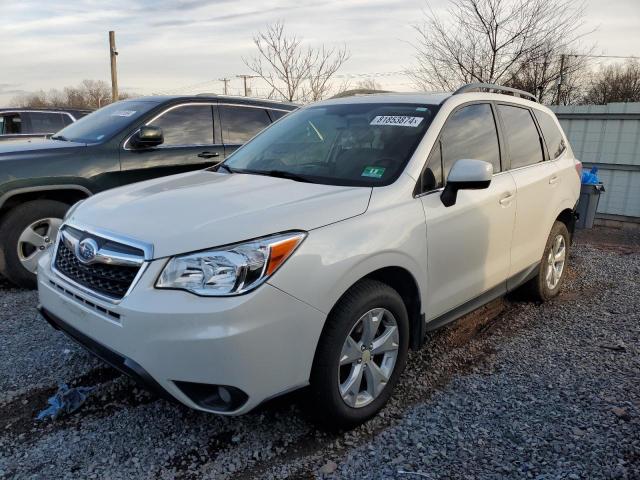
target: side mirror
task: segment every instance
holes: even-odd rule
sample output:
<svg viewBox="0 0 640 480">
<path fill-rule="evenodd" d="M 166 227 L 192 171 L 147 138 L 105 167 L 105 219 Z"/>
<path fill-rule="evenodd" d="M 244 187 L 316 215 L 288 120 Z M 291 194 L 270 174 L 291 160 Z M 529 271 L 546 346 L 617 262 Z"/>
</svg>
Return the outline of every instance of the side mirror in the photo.
<svg viewBox="0 0 640 480">
<path fill-rule="evenodd" d="M 133 136 L 131 139 L 132 145 L 136 148 L 144 149 L 145 148 L 151 148 L 159 145 L 164 142 L 163 132 L 160 127 L 152 126 L 142 126 Z"/>
<path fill-rule="evenodd" d="M 445 207 L 450 207 L 456 203 L 458 190 L 467 189 L 485 189 L 489 187 L 493 172 L 493 168 L 492 164 L 481 160 L 465 159 L 460 159 L 455 162 L 448 175 L 446 185 L 441 195 L 441 200 Z"/>
</svg>

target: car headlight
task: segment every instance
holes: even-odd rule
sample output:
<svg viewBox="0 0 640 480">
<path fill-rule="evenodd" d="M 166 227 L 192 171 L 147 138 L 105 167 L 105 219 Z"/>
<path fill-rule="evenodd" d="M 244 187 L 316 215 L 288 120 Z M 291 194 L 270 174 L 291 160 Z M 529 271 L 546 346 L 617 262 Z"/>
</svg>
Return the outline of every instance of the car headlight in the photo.
<svg viewBox="0 0 640 480">
<path fill-rule="evenodd" d="M 201 296 L 227 296 L 245 293 L 255 288 L 267 280 L 292 254 L 307 235 L 303 231 L 275 235 L 224 247 L 172 257 L 163 270 L 156 283 L 156 288 L 185 290 Z"/>
</svg>

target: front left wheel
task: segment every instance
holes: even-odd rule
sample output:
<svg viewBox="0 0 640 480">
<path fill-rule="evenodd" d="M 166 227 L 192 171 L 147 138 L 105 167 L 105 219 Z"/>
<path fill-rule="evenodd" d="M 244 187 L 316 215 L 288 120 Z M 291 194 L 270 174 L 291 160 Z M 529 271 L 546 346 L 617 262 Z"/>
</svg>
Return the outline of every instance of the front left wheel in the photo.
<svg viewBox="0 0 640 480">
<path fill-rule="evenodd" d="M 0 273 L 17 286 L 32 288 L 36 288 L 36 272 L 39 259 L 54 243 L 65 214 L 69 207 L 66 203 L 50 200 L 34 200 L 18 206 L 8 212 L 0 224 Z"/>
<path fill-rule="evenodd" d="M 329 317 L 318 346 L 311 376 L 311 393 L 314 408 L 312 413 L 321 420 L 323 426 L 351 428 L 371 418 L 386 404 L 406 364 L 409 341 L 409 325 L 407 312 L 403 300 L 395 290 L 381 282 L 367 279 L 360 282 L 350 289 L 338 303 Z"/>
</svg>

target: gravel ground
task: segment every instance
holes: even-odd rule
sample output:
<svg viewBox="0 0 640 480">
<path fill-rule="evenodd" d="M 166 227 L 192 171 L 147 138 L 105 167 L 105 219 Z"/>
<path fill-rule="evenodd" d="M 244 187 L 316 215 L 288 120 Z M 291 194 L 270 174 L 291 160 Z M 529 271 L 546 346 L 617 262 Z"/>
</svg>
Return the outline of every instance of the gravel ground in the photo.
<svg viewBox="0 0 640 480">
<path fill-rule="evenodd" d="M 327 433 L 314 428 L 299 407 L 306 392 L 300 392 L 278 399 L 243 417 L 226 418 L 203 414 L 161 400 L 136 388 L 131 381 L 94 359 L 49 326 L 34 313 L 36 294 L 10 288 L 0 280 L 0 396 L 0 478 L 319 478 L 449 478 L 453 479 L 500 478 L 605 478 L 640 479 L 640 248 L 595 247 L 580 241 L 573 251 L 569 281 L 559 298 L 542 306 L 514 298 L 495 302 L 435 334 L 421 351 L 411 353 L 407 369 L 389 406 L 377 418 L 351 432 Z M 83 407 L 73 415 L 55 421 L 37 422 L 33 419 L 60 382 L 96 387 Z"/>
</svg>

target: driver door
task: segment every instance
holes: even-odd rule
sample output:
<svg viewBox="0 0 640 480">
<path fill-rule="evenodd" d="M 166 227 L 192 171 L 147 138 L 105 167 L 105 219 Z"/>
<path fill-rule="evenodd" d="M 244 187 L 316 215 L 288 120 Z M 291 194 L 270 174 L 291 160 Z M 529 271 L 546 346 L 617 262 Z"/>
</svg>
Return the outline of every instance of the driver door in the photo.
<svg viewBox="0 0 640 480">
<path fill-rule="evenodd" d="M 492 105 L 488 103 L 476 103 L 462 106 L 452 113 L 445 124 L 428 160 L 427 167 L 433 175 L 431 189 L 420 196 L 425 214 L 428 252 L 427 273 L 429 294 L 426 300 L 427 321 L 445 314 L 491 291 L 505 288 L 510 266 L 510 255 L 516 205 L 515 197 L 516 193 L 515 183 L 510 173 L 501 171 L 500 148 Z M 487 161 L 494 166 L 494 174 L 488 188 L 480 190 L 459 190 L 456 204 L 449 207 L 443 205 L 440 196 L 448 174 L 454 162 L 460 159 L 474 159 Z"/>
<path fill-rule="evenodd" d="M 164 137 L 164 143 L 154 148 L 133 148 L 130 142 L 126 142 L 120 152 L 122 172 L 128 183 L 210 167 L 218 163 L 224 159 L 224 148 L 220 141 L 216 141 L 214 133 L 214 118 L 213 114 L 215 106 L 209 103 L 193 103 L 169 107 L 145 124 L 162 128 Z"/>
</svg>

